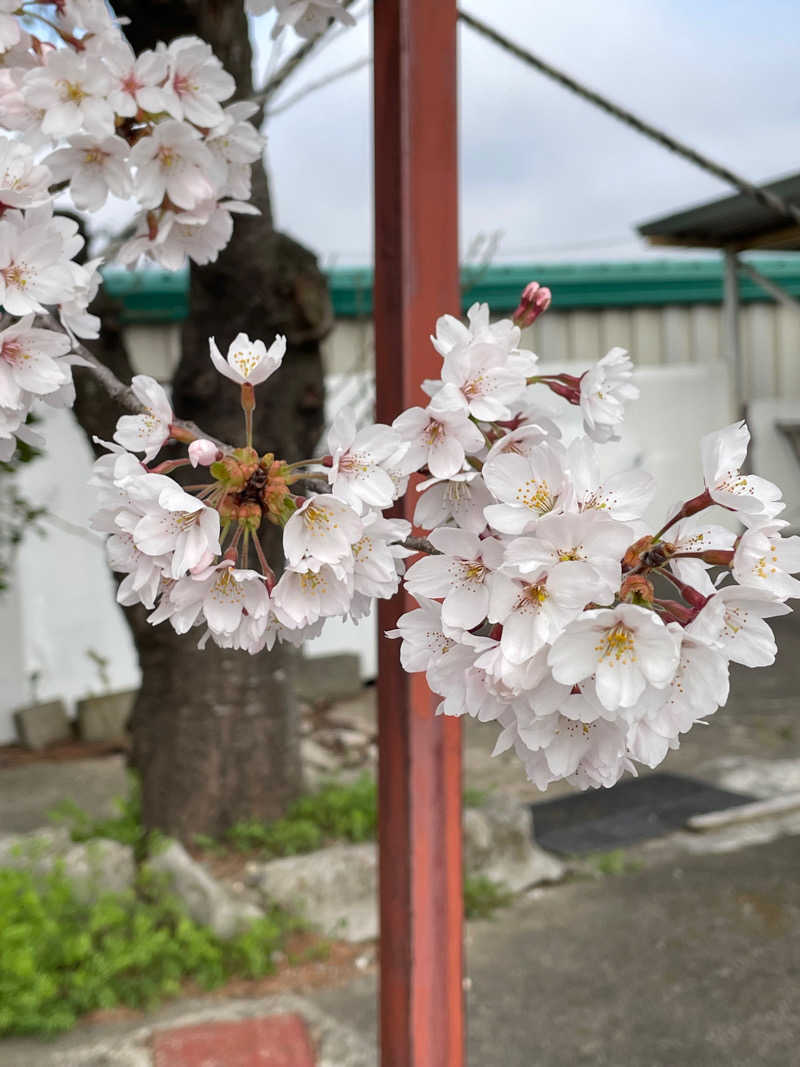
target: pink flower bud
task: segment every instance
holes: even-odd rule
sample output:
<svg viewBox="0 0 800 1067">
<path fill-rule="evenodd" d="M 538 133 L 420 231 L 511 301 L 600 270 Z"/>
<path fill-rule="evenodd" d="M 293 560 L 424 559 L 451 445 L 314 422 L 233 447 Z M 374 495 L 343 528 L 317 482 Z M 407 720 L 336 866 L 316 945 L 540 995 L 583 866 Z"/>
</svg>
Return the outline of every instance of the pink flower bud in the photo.
<svg viewBox="0 0 800 1067">
<path fill-rule="evenodd" d="M 209 466 L 217 460 L 221 455 L 220 451 L 214 443 L 206 439 L 198 439 L 189 444 L 188 449 L 189 458 L 192 465 L 195 469 L 198 465 Z"/>
<path fill-rule="evenodd" d="M 532 281 L 523 289 L 520 304 L 513 314 L 512 319 L 516 325 L 523 328 L 531 325 L 540 314 L 548 309 L 552 301 L 552 295 L 549 288 L 541 286 L 538 282 Z"/>
</svg>

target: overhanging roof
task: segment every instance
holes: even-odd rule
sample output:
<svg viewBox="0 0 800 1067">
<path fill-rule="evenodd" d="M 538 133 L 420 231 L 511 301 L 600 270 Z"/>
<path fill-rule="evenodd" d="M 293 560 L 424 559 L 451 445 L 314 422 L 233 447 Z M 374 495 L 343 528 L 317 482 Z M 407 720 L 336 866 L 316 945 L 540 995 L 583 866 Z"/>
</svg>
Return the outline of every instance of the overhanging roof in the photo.
<svg viewBox="0 0 800 1067">
<path fill-rule="evenodd" d="M 735 194 L 639 225 L 637 231 L 655 245 L 721 248 L 736 250 L 753 249 L 772 249 L 784 251 L 800 251 L 800 226 L 783 215 L 763 206 L 745 194 Z M 800 206 L 800 172 L 764 185 L 764 189 L 776 195 L 785 202 Z"/>
</svg>

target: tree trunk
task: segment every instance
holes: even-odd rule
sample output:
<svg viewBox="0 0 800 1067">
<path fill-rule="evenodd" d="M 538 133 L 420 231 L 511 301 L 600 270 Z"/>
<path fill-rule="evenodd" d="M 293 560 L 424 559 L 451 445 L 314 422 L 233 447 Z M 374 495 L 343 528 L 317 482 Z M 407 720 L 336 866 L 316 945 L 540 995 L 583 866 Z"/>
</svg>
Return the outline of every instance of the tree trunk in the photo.
<svg viewBox="0 0 800 1067">
<path fill-rule="evenodd" d="M 300 790 L 299 728 L 291 685 L 292 652 L 281 646 L 255 656 L 219 649 L 210 642 L 202 653 L 196 649 L 196 633 L 178 637 L 166 623 L 154 629 L 146 623 L 144 608 L 129 611 L 144 680 L 132 715 L 132 762 L 141 777 L 144 822 L 188 841 L 195 832 L 216 836 L 240 819 L 276 817 Z M 287 335 L 287 352 L 281 370 L 255 392 L 254 445 L 260 452 L 271 451 L 290 461 L 311 456 L 322 432 L 324 392 L 320 342 L 333 325 L 332 311 L 325 281 L 311 252 L 273 229 L 267 181 L 263 168 L 255 165 L 253 199 L 263 214 L 236 218 L 232 241 L 213 265 L 191 269 L 191 312 L 183 331 L 182 358 L 173 383 L 173 406 L 178 416 L 191 419 L 217 437 L 234 444 L 244 443 L 239 390 L 211 368 L 207 338 L 215 336 L 222 352 L 240 330 L 269 345 L 277 332 Z M 237 82 L 239 96 L 251 93 L 251 52 L 242 4 L 221 0 L 131 0 L 113 5 L 118 15 L 129 15 L 133 21 L 126 31 L 136 51 L 181 34 L 195 33 L 208 41 Z M 279 564 L 280 531 L 270 526 L 263 539 L 270 559 Z M 91 413 L 81 418 L 88 430 Z"/>
</svg>

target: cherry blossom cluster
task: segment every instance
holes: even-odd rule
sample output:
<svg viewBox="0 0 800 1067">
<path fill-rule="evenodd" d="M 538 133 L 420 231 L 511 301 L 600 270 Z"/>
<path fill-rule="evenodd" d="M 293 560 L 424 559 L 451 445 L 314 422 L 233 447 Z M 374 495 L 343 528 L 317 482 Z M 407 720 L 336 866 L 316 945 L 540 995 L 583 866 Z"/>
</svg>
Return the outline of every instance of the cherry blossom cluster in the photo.
<svg viewBox="0 0 800 1067">
<path fill-rule="evenodd" d="M 292 464 L 252 446 L 255 389 L 281 365 L 286 341 L 278 336 L 270 347 L 239 334 L 224 357 L 212 338 L 209 357 L 218 371 L 241 388 L 246 444 L 231 451 L 176 428 L 166 395 L 153 380 L 139 376 L 132 384 L 147 413 L 122 418 L 93 479 L 102 493 L 95 528 L 107 533 L 112 566 L 124 574 L 118 599 L 147 606 L 152 624 L 168 620 L 179 634 L 200 626 L 202 640 L 255 653 L 279 640 L 299 643 L 318 634 L 327 617 L 362 619 L 374 599 L 395 595 L 408 557 L 424 551 L 405 573 L 403 585 L 419 606 L 401 616 L 390 636 L 401 638 L 400 659 L 408 672 L 424 671 L 441 715 L 469 715 L 501 727 L 496 751 L 513 748 L 537 787 L 564 778 L 580 787 L 610 786 L 638 762 L 655 767 L 695 722 L 704 720 L 727 701 L 729 663 L 766 667 L 774 661 L 776 645 L 766 619 L 789 612 L 785 600 L 800 593 L 800 537 L 785 537 L 780 489 L 763 479 L 741 473 L 750 436 L 743 422 L 704 437 L 700 451 L 705 487 L 653 533 L 643 516 L 655 493 L 654 479 L 641 469 L 602 476 L 598 446 L 617 438 L 626 403 L 637 395 L 628 354 L 615 348 L 581 376 L 543 372 L 534 354 L 521 348 L 521 328 L 548 308 L 550 293 L 532 282 L 512 320 L 491 323 L 487 305 L 473 305 L 466 324 L 448 315 L 439 319 L 432 342 L 442 359 L 440 378 L 424 382 L 428 404 L 401 412 L 392 424 L 358 428 L 344 411 L 327 434 L 328 454 Z M 413 474 L 418 495 L 413 523 L 429 533 L 427 539 L 410 538 L 411 523 L 382 515 L 405 491 Z M 283 568 L 277 576 L 261 547 L 264 523 L 282 528 Z M 582 432 L 543 405 L 548 392 L 581 409 Z M 151 464 L 169 437 L 188 442 L 187 458 Z M 704 513 L 716 506 L 738 520 L 743 532 L 705 522 Z M 205 467 L 213 481 L 179 485 L 170 474 Z"/>
<path fill-rule="evenodd" d="M 656 491 L 652 477 L 640 470 L 601 477 L 597 445 L 615 439 L 627 402 L 637 395 L 628 354 L 615 348 L 582 376 L 538 372 L 534 355 L 519 348 L 520 329 L 548 306 L 550 296 L 533 282 L 512 320 L 490 324 L 487 306 L 470 308 L 468 326 L 448 316 L 439 319 L 433 345 L 443 358 L 440 379 L 424 383 L 429 405 L 402 413 L 393 425 L 411 445 L 410 455 L 429 478 L 420 484 L 414 522 L 428 531 L 433 553 L 410 565 L 404 585 L 420 606 L 402 616 L 390 636 L 402 638 L 401 659 L 406 671 L 425 671 L 430 689 L 441 697 L 438 714 L 471 716 L 502 728 L 494 752 L 514 749 L 531 781 L 542 789 L 562 778 L 581 788 L 612 785 L 637 762 L 656 767 L 685 732 L 726 703 L 730 662 L 762 667 L 773 663 L 777 648 L 766 619 L 789 612 L 785 599 L 800 594 L 800 538 L 783 536 L 781 490 L 763 479 L 741 473 L 750 436 L 743 422 L 704 437 L 701 452 L 705 488 L 652 533 L 643 516 Z M 570 438 L 567 426 L 541 410 L 544 387 L 581 409 L 584 432 Z M 740 534 L 705 522 L 703 513 L 714 506 L 727 510 L 744 528 Z"/>
<path fill-rule="evenodd" d="M 0 135 L 0 308 L 7 315 L 0 333 L 0 459 L 12 455 L 18 438 L 39 443 L 26 425 L 35 398 L 59 405 L 73 403 L 70 364 L 81 361 L 70 353 L 76 338 L 98 337 L 99 319 L 87 310 L 100 285 L 99 258 L 81 264 L 74 261 L 85 243 L 74 220 L 53 213 L 55 195 L 67 190 L 76 208 L 92 213 L 102 208 L 110 195 L 135 201 L 141 210 L 133 237 L 118 250 L 119 262 L 132 265 L 144 254 L 170 270 L 180 267 L 188 256 L 199 264 L 213 261 L 232 234 L 231 212 L 256 212 L 250 203 L 252 163 L 260 156 L 263 140 L 249 120 L 258 107 L 244 101 L 222 108 L 236 87 L 206 43 L 189 36 L 135 56 L 103 0 L 59 0 L 55 4 L 33 1 L 20 5 L 11 1 L 0 5 L 0 124 L 10 135 Z M 34 315 L 56 312 L 65 333 L 34 326 Z"/>
<path fill-rule="evenodd" d="M 288 27 L 292 27 L 299 36 L 306 39 L 314 37 L 325 31 L 332 19 L 346 26 L 355 25 L 355 20 L 339 0 L 245 0 L 245 10 L 250 14 L 257 16 L 273 10 L 277 11 L 277 18 L 272 34 L 275 39 Z"/>
<path fill-rule="evenodd" d="M 239 386 L 245 418 L 245 446 L 226 451 L 177 427 L 165 391 L 151 378 L 137 375 L 131 384 L 146 413 L 121 417 L 108 453 L 97 461 L 92 481 L 100 491 L 94 529 L 109 534 L 107 545 L 112 568 L 124 574 L 117 595 L 122 604 L 144 603 L 153 625 L 168 620 L 178 634 L 201 626 L 201 641 L 255 653 L 279 640 L 297 644 L 318 635 L 326 618 L 340 615 L 357 621 L 368 613 L 373 599 L 393 596 L 399 586 L 410 523 L 381 515 L 404 491 L 408 477 L 408 444 L 389 426 L 373 426 L 358 432 L 346 414 L 338 417 L 328 436 L 332 455 L 292 464 L 252 448 L 252 421 L 256 387 L 281 366 L 286 340 L 279 336 L 269 347 L 240 333 L 223 356 L 212 338 L 209 357 L 219 373 Z M 267 560 L 261 542 L 263 523 L 282 527 L 284 567 L 278 578 Z M 170 436 L 188 442 L 187 458 L 149 465 Z M 207 469 L 213 481 L 180 486 L 169 474 L 194 468 Z M 316 475 L 305 469 L 322 466 Z"/>
</svg>

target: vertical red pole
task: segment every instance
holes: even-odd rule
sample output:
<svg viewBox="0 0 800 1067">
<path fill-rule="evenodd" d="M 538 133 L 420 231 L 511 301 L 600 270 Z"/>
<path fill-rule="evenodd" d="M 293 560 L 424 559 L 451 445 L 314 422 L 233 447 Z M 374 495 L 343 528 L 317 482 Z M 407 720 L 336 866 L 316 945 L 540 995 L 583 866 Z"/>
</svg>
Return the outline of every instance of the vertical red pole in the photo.
<svg viewBox="0 0 800 1067">
<path fill-rule="evenodd" d="M 382 1067 L 464 1067 L 462 968 L 461 742 L 460 721 L 433 717 L 436 702 L 421 675 L 406 675 L 400 667 L 398 643 L 382 636 L 413 603 L 401 596 L 379 605 L 379 739 L 380 955 L 380 1038 Z M 425 377 L 439 377 L 441 361 L 428 340 L 439 314 L 459 314 L 456 22 L 456 0 L 377 0 L 374 9 L 375 290 L 374 305 L 378 421 L 389 422 L 405 407 L 427 403 L 419 385 Z M 411 519 L 416 495 L 412 490 L 404 504 L 404 514 Z"/>
</svg>

